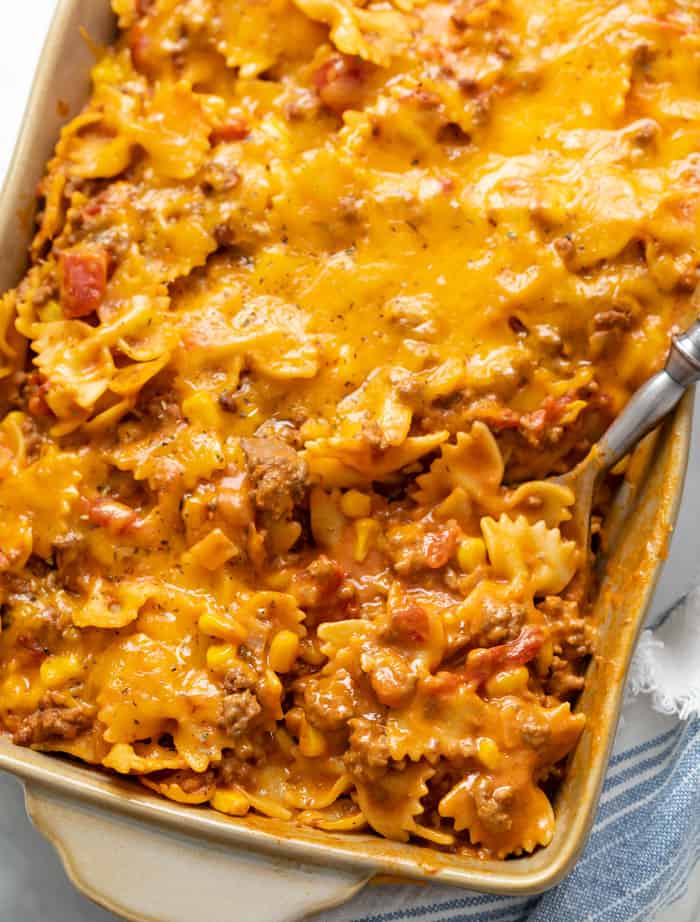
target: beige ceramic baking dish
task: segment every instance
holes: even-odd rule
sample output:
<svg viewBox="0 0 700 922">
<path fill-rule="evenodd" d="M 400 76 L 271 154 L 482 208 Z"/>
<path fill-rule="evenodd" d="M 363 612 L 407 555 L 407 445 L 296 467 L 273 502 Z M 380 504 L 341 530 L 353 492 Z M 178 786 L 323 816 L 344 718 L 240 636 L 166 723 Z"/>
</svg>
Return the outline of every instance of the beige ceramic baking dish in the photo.
<svg viewBox="0 0 700 922">
<path fill-rule="evenodd" d="M 666 552 L 681 494 L 690 437 L 691 400 L 688 396 L 659 437 L 646 445 L 647 464 L 635 490 L 626 489 L 615 514 L 621 526 L 597 607 L 602 630 L 599 656 L 591 663 L 587 688 L 578 706 L 590 718 L 556 801 L 557 824 L 553 843 L 531 856 L 505 862 L 487 862 L 436 853 L 429 848 L 391 843 L 369 835 L 335 835 L 256 817 L 235 820 L 204 808 L 183 807 L 146 793 L 141 787 L 66 760 L 18 748 L 0 738 L 0 766 L 25 781 L 27 808 L 34 823 L 55 845 L 73 882 L 90 897 L 128 919 L 153 922 L 218 922 L 254 919 L 258 922 L 287 922 L 349 898 L 362 884 L 381 873 L 454 884 L 471 889 L 511 895 L 536 893 L 554 885 L 571 869 L 589 833 L 617 721 L 628 662 Z M 0 289 L 15 285 L 23 269 L 36 187 L 63 121 L 77 110 L 87 96 L 92 53 L 79 32 L 83 27 L 94 41 L 108 42 L 115 27 L 108 0 L 61 0 L 44 52 L 17 150 L 0 203 Z M 633 492 L 637 503 L 628 518 Z"/>
</svg>

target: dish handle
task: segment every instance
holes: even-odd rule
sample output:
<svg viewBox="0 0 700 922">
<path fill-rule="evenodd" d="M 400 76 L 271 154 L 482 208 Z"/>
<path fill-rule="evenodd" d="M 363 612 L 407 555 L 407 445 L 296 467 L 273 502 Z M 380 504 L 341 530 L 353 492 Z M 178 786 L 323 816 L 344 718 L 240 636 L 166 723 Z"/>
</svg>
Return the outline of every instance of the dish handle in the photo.
<svg viewBox="0 0 700 922">
<path fill-rule="evenodd" d="M 144 824 L 138 820 L 120 816 L 50 790 L 33 782 L 25 783 L 25 802 L 31 821 L 55 847 L 73 884 L 90 899 L 131 922 L 199 922 L 203 917 L 209 922 L 293 922 L 349 899 L 370 877 L 367 871 L 328 868 L 250 852 L 230 846 L 215 845 Z"/>
</svg>

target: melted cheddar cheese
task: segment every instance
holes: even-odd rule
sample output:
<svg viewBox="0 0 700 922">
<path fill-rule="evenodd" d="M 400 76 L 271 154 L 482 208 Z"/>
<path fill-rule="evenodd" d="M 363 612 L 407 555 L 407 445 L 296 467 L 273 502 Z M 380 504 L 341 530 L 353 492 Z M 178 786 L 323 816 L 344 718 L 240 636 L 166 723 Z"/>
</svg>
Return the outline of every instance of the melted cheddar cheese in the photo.
<svg viewBox="0 0 700 922">
<path fill-rule="evenodd" d="M 64 129 L 43 182 L 30 268 L 19 286 L 0 301 L 0 594 L 0 723 L 18 744 L 59 751 L 139 779 L 165 797 L 241 816 L 250 810 L 332 831 L 371 828 L 386 837 L 503 858 L 550 842 L 555 818 L 547 795 L 585 722 L 572 709 L 595 638 L 581 572 L 590 551 L 566 537 L 574 495 L 544 478 L 579 461 L 639 384 L 660 366 L 671 332 L 689 317 L 698 273 L 700 162 L 700 15 L 690 0 L 369 0 L 113 0 L 121 34 L 95 65 L 91 100 Z"/>
</svg>

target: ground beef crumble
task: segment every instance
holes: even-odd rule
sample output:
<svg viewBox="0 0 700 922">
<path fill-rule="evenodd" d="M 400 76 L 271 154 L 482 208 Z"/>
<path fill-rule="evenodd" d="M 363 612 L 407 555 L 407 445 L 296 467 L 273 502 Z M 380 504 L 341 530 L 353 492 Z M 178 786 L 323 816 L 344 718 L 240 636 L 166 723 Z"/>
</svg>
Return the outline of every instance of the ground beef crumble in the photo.
<svg viewBox="0 0 700 922">
<path fill-rule="evenodd" d="M 53 739 L 73 740 L 92 727 L 96 714 L 96 707 L 83 702 L 75 704 L 67 694 L 52 691 L 45 694 L 41 700 L 37 710 L 23 719 L 12 738 L 15 744 L 27 746 L 44 742 Z"/>
<path fill-rule="evenodd" d="M 219 725 L 228 735 L 233 736 L 245 732 L 263 710 L 254 692 L 251 690 L 253 683 L 240 669 L 230 669 L 224 680 L 224 689 L 226 693 L 223 700 Z"/>
<path fill-rule="evenodd" d="M 355 713 L 355 697 L 353 681 L 349 671 L 340 668 L 332 675 L 318 678 L 312 677 L 305 684 L 303 696 L 305 712 L 314 725 L 324 730 L 337 730 L 345 726 Z"/>
<path fill-rule="evenodd" d="M 491 779 L 487 777 L 481 777 L 474 785 L 473 792 L 475 807 L 480 820 L 487 828 L 496 833 L 504 832 L 510 829 L 512 824 L 512 819 L 510 812 L 513 803 L 514 791 L 510 785 L 498 785 Z"/>
<path fill-rule="evenodd" d="M 348 771 L 360 782 L 371 783 L 385 774 L 388 768 L 390 757 L 390 753 L 384 726 L 379 722 L 359 717 L 349 721 L 351 732 L 349 740 L 349 747 L 343 758 Z"/>
<path fill-rule="evenodd" d="M 308 473 L 306 464 L 296 451 L 280 438 L 244 438 L 242 444 L 247 459 L 251 481 L 253 486 L 252 496 L 256 507 L 274 519 L 290 518 L 296 506 L 302 503 L 306 494 Z"/>
</svg>

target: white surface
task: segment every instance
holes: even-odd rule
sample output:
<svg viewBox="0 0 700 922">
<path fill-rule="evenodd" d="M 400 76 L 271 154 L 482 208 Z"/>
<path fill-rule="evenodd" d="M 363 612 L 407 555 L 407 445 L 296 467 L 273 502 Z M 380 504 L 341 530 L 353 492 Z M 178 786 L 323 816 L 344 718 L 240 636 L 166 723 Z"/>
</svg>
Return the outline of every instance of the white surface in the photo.
<svg viewBox="0 0 700 922">
<path fill-rule="evenodd" d="M 95 906 L 75 891 L 67 879 L 53 850 L 29 824 L 24 809 L 21 787 L 13 778 L 0 774 L 0 922 L 114 922 L 115 916 Z M 56 0 L 25 0 L 15 5 L 0 34 L 0 176 L 4 176 L 9 161 L 35 67 Z M 662 611 L 690 586 L 700 573 L 700 545 L 697 538 L 697 518 L 700 511 L 700 394 L 695 415 L 695 434 L 683 507 L 671 548 L 670 558 L 657 593 L 654 612 Z M 233 900 L 231 922 L 236 922 Z M 681 912 L 675 922 L 682 922 L 685 918 Z"/>
</svg>

